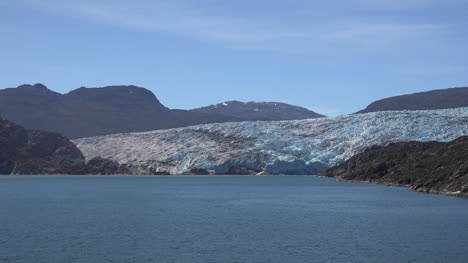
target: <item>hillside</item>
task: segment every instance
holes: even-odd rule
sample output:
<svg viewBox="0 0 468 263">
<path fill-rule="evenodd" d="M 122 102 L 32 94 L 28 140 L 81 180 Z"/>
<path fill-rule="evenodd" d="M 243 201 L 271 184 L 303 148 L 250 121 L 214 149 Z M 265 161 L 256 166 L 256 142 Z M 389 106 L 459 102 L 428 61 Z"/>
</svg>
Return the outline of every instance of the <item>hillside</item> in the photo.
<svg viewBox="0 0 468 263">
<path fill-rule="evenodd" d="M 221 103 L 191 110 L 193 112 L 197 112 L 211 114 L 217 114 L 239 118 L 245 120 L 268 120 L 272 121 L 285 120 L 296 120 L 316 118 L 324 117 L 323 115 L 316 113 L 305 108 L 287 104 L 278 102 L 249 102 L 230 101 Z"/>
<path fill-rule="evenodd" d="M 377 146 L 371 147 L 362 153 L 355 155 L 351 159 L 336 167 L 331 168 L 321 174 L 322 176 L 337 177 L 341 180 L 363 182 L 378 183 L 390 185 L 405 186 L 413 190 L 428 193 L 434 193 L 451 195 L 468 196 L 468 137 L 464 136 L 448 143 L 434 142 L 403 142 L 391 144 L 387 146 Z"/>
<path fill-rule="evenodd" d="M 265 105 L 259 114 L 225 114 L 221 112 L 202 110 L 184 110 L 170 109 L 164 106 L 151 91 L 137 86 L 111 86 L 99 88 L 80 88 L 63 95 L 50 90 L 42 84 L 22 85 L 16 88 L 11 88 L 0 90 L 0 115 L 9 120 L 30 129 L 36 129 L 57 132 L 71 138 L 79 138 L 119 133 L 138 132 L 183 127 L 201 124 L 253 120 L 300 119 L 316 116 L 322 116 L 299 107 L 278 103 L 274 104 L 278 106 Z"/>
<path fill-rule="evenodd" d="M 449 141 L 464 135 L 468 135 L 468 108 L 442 110 L 402 112 L 383 112 L 304 120 L 272 122 L 242 122 L 201 125 L 183 128 L 140 133 L 120 134 L 74 140 L 87 159 L 98 157 L 108 158 L 122 164 L 127 164 L 133 173 L 140 174 L 164 173 L 177 174 L 209 173 L 214 174 L 316 174 L 328 168 L 344 162 L 356 154 L 373 145 L 384 145 L 394 142 L 418 140 L 419 141 Z"/>
<path fill-rule="evenodd" d="M 182 110 L 171 110 L 162 105 L 152 92 L 144 88 L 133 86 L 112 86 L 100 88 L 80 88 L 63 95 L 50 90 L 42 84 L 24 85 L 14 88 L 0 90 L 0 115 L 9 120 L 30 129 L 37 129 L 57 132 L 71 138 L 76 138 L 119 133 L 145 131 L 178 127 L 204 123 L 235 121 L 239 119 L 220 115 L 199 113 Z"/>
<path fill-rule="evenodd" d="M 453 88 L 436 90 L 392 97 L 387 98 L 373 102 L 363 110 L 362 110 L 357 113 L 364 113 L 382 111 L 416 110 L 425 110 L 446 109 L 453 108 L 468 107 L 468 87 L 463 87 L 461 88 Z"/>
<path fill-rule="evenodd" d="M 57 133 L 34 130 L 27 130 L 20 126 L 0 118 L 0 175 L 19 174 L 23 175 L 28 174 L 72 174 L 76 175 L 83 174 L 128 174 L 129 170 L 112 161 L 101 158 L 93 158 L 86 163 L 85 159 L 79 149 L 67 138 Z"/>
</svg>

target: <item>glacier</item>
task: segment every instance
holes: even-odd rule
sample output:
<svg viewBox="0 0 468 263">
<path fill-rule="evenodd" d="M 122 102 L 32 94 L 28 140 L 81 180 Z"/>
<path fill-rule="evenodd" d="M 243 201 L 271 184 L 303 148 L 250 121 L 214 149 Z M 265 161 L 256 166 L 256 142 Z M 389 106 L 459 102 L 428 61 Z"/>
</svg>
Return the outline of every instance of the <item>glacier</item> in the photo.
<svg viewBox="0 0 468 263">
<path fill-rule="evenodd" d="M 314 174 L 341 163 L 358 153 L 373 145 L 385 145 L 393 142 L 408 141 L 450 141 L 464 135 L 468 135 L 468 108 L 439 110 L 374 112 L 365 114 L 356 114 L 325 118 L 291 121 L 262 121 L 207 124 L 181 128 L 137 133 L 116 134 L 96 137 L 77 139 L 73 141 L 88 159 L 99 157 L 107 158 L 127 166 L 134 174 L 155 174 L 159 173 L 176 174 L 190 174 L 197 170 L 203 170 L 213 174 L 253 174 L 257 173 L 270 174 L 294 174 L 299 175 Z"/>
</svg>

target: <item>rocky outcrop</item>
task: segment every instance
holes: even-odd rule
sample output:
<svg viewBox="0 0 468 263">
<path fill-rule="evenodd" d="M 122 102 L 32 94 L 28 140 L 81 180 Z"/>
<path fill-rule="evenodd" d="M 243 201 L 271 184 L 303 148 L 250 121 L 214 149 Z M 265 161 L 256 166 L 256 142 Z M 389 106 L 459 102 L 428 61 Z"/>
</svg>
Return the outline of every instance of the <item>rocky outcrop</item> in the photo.
<svg viewBox="0 0 468 263">
<path fill-rule="evenodd" d="M 55 133 L 50 132 L 38 131 L 32 130 L 34 131 L 27 131 L 27 140 L 17 148 L 14 169 L 10 172 L 13 174 L 56 174 L 58 170 L 79 165 L 84 164 L 83 156 L 76 146 L 65 137 Z"/>
<path fill-rule="evenodd" d="M 275 121 L 284 120 L 297 120 L 326 117 L 305 108 L 278 102 L 248 102 L 230 101 L 221 103 L 191 110 L 193 112 L 197 112 L 211 114 L 217 114 L 234 117 L 244 120 L 254 121 L 259 120 Z"/>
<path fill-rule="evenodd" d="M 392 97 L 383 99 L 372 103 L 363 110 L 362 110 L 357 113 L 364 113 L 382 111 L 420 110 L 425 110 L 446 109 L 453 108 L 468 107 L 468 87 L 464 87 L 462 88 L 455 88 L 436 90 Z"/>
<path fill-rule="evenodd" d="M 59 134 L 51 132 L 34 130 L 27 130 L 20 126 L 0 118 L 0 159 L 0 174 L 6 175 L 11 174 L 73 174 L 77 175 L 82 174 L 128 174 L 129 170 L 113 161 L 100 158 L 94 158 L 86 163 L 81 151 L 67 138 Z"/>
<path fill-rule="evenodd" d="M 401 112 L 384 112 L 341 116 L 337 117 L 290 121 L 266 122 L 237 122 L 201 125 L 175 129 L 138 133 L 119 134 L 73 140 L 88 160 L 99 156 L 126 165 L 134 174 L 150 174 L 159 173 L 182 174 L 200 173 L 207 174 L 277 174 L 305 175 L 316 174 L 332 166 L 342 163 L 358 153 L 373 145 L 385 145 L 393 142 L 417 140 L 422 141 L 449 141 L 464 135 L 468 135 L 468 108 L 442 110 Z"/>
<path fill-rule="evenodd" d="M 52 174 L 59 174 L 82 175 L 130 175 L 131 173 L 129 169 L 125 165 L 121 165 L 113 161 L 103 158 L 97 157 L 92 159 L 87 162 L 83 162 L 79 164 L 70 166 L 65 166 L 55 170 Z"/>
<path fill-rule="evenodd" d="M 343 181 L 376 183 L 389 185 L 404 186 L 419 192 L 461 196 L 468 196 L 468 137 L 461 137 L 453 141 L 447 143 L 435 142 L 406 142 L 394 143 L 387 146 L 374 146 L 354 156 L 350 159 L 342 164 L 327 170 L 321 174 L 322 176 L 335 177 Z"/>
<path fill-rule="evenodd" d="M 28 138 L 28 134 L 26 130 L 19 126 L 13 124 L 0 118 L 0 174 L 11 174 L 15 168 L 15 162 L 19 154 L 18 150 L 22 146 L 27 142 Z"/>
</svg>

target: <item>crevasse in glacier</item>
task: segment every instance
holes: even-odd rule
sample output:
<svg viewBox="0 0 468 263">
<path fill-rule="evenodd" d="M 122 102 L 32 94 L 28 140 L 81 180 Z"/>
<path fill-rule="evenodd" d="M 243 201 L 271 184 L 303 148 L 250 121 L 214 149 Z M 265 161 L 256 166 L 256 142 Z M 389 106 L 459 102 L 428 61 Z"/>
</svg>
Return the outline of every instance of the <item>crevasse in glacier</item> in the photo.
<svg viewBox="0 0 468 263">
<path fill-rule="evenodd" d="M 273 174 L 314 174 L 326 168 L 340 163 L 370 146 L 386 144 L 393 142 L 414 140 L 421 141 L 449 141 L 468 133 L 468 108 L 425 111 L 397 111 L 350 115 L 328 118 L 293 121 L 261 122 L 241 122 L 199 125 L 183 128 L 139 133 L 119 134 L 80 139 L 74 141 L 88 159 L 99 156 L 127 164 L 135 173 L 148 174 L 163 170 L 172 174 L 190 173 L 191 169 L 196 168 L 209 170 L 219 174 L 236 173 L 241 168 L 250 172 L 259 172 L 263 171 Z"/>
</svg>

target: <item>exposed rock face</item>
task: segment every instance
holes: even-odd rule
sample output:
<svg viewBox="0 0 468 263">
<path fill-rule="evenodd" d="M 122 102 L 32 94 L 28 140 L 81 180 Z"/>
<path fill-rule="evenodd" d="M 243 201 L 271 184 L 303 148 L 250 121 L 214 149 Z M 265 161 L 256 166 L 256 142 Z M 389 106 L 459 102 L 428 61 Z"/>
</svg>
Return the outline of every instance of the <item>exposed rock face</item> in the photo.
<svg viewBox="0 0 468 263">
<path fill-rule="evenodd" d="M 76 166 L 84 164 L 83 156 L 73 143 L 68 140 L 67 138 L 55 133 L 50 132 L 38 131 L 27 131 L 28 136 L 26 142 L 18 149 L 14 168 L 11 174 L 55 174 L 59 169 Z"/>
<path fill-rule="evenodd" d="M 264 172 L 270 174 L 316 174 L 332 166 L 342 163 L 358 153 L 373 145 L 385 145 L 393 142 L 417 140 L 422 141 L 449 141 L 464 135 L 468 135 L 468 108 L 428 111 L 383 112 L 294 121 L 262 122 L 239 122 L 201 125 L 183 128 L 139 133 L 119 134 L 73 140 L 88 160 L 100 156 L 125 165 L 135 174 L 152 174 L 159 172 L 174 174 L 188 174 L 192 171 L 205 171 L 211 174 L 256 174 Z"/>
<path fill-rule="evenodd" d="M 444 109 L 464 107 L 468 107 L 468 86 L 463 88 L 455 88 L 436 90 L 392 97 L 383 99 L 372 103 L 365 109 L 358 112 L 359 113 L 364 113 L 380 111 L 389 111 L 412 110 L 427 110 Z"/>
<path fill-rule="evenodd" d="M 320 175 L 331 177 L 337 177 L 341 180 L 350 181 L 378 183 L 390 185 L 405 186 L 417 191 L 428 193 L 434 193 L 450 195 L 468 196 L 468 137 L 461 137 L 449 143 L 434 142 L 408 142 L 394 143 L 387 146 L 374 146 L 361 153 L 354 156 L 349 160 L 340 165 L 329 169 Z"/>
<path fill-rule="evenodd" d="M 128 174 L 129 170 L 110 160 L 98 159 L 91 160 L 86 164 L 83 156 L 79 149 L 67 138 L 56 133 L 43 131 L 31 130 L 26 130 L 22 127 L 0 118 L 0 174 L 6 175 L 7 174 Z"/>
<path fill-rule="evenodd" d="M 146 89 L 134 86 L 111 86 L 100 88 L 80 88 L 63 95 L 50 90 L 42 84 L 35 85 L 24 85 L 14 88 L 0 90 L 0 116 L 23 126 L 28 129 L 43 130 L 57 132 L 71 138 L 79 138 L 119 133 L 150 131 L 154 130 L 174 128 L 200 124 L 248 120 L 292 119 L 299 118 L 311 118 L 318 115 L 305 109 L 275 102 L 275 106 L 263 106 L 257 115 L 245 114 L 224 115 L 213 111 L 197 110 L 189 111 L 168 109 L 160 102 L 152 92 Z"/>
<path fill-rule="evenodd" d="M 227 102 L 221 103 L 191 110 L 191 111 L 212 114 L 218 114 L 235 117 L 240 119 L 253 121 L 260 120 L 296 120 L 326 117 L 322 115 L 301 107 L 291 105 L 277 102 L 249 102 L 229 101 Z"/>
<path fill-rule="evenodd" d="M 15 167 L 15 161 L 18 155 L 18 148 L 23 145 L 24 145 L 28 138 L 27 131 L 21 127 L 13 124 L 0 118 L 0 174 L 11 174 Z"/>
</svg>

